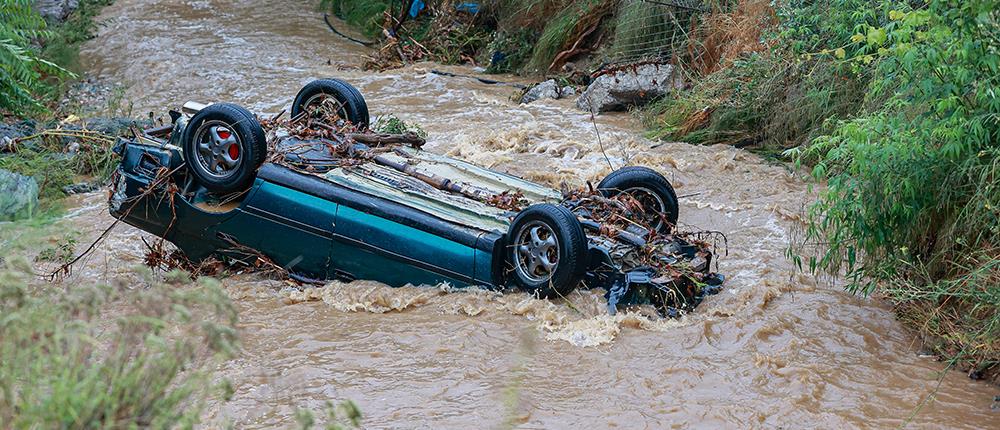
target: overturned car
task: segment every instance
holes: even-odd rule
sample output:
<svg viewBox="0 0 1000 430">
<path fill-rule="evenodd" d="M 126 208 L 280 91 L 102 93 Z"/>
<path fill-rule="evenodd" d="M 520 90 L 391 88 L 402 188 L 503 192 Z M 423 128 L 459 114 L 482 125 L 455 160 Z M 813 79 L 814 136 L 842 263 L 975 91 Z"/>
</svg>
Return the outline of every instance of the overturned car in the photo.
<svg viewBox="0 0 1000 430">
<path fill-rule="evenodd" d="M 611 173 L 595 187 L 560 191 L 420 149 L 425 140 L 414 134 L 383 134 L 370 132 L 368 106 L 357 89 L 338 79 L 321 79 L 306 85 L 295 98 L 288 119 L 258 117 L 237 105 L 186 103 L 181 111 L 170 111 L 172 124 L 137 132 L 133 139 L 122 139 L 114 150 L 122 159 L 114 175 L 109 204 L 113 217 L 172 242 L 191 262 L 213 258 L 239 265 L 264 256 L 299 281 L 370 279 L 392 285 L 448 283 L 455 286 L 516 287 L 545 298 L 563 297 L 579 286 L 607 289 L 608 307 L 613 314 L 619 305 L 650 303 L 666 316 L 695 307 L 705 295 L 718 291 L 723 277 L 710 271 L 713 253 L 701 236 L 677 234 L 678 202 L 671 184 L 661 174 L 644 167 L 626 167 Z"/>
</svg>

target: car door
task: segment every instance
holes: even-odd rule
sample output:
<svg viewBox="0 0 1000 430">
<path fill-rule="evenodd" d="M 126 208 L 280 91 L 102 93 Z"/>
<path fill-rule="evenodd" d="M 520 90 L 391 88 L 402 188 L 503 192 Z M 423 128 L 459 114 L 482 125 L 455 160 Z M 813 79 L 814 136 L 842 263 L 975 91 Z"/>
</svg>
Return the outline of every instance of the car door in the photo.
<svg viewBox="0 0 1000 430">
<path fill-rule="evenodd" d="M 276 263 L 291 273 L 317 279 L 328 279 L 334 276 L 330 255 L 335 220 L 338 207 L 337 203 L 266 181 L 258 181 L 258 187 L 241 207 L 239 214 L 215 227 L 215 234 L 220 237 L 227 236 L 237 241 L 240 245 L 260 251 Z"/>
<path fill-rule="evenodd" d="M 376 280 L 393 286 L 447 283 L 457 286 L 464 286 L 472 283 L 475 275 L 474 263 L 476 234 L 448 224 L 423 213 L 394 202 L 369 198 L 362 198 L 355 204 L 344 203 L 339 206 L 331 255 L 333 263 L 344 277 Z"/>
</svg>

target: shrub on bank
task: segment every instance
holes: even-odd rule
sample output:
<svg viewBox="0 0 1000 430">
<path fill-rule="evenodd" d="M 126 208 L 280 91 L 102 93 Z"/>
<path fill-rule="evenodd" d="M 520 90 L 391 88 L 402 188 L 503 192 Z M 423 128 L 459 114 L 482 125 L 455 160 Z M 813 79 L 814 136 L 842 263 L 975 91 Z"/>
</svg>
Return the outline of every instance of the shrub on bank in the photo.
<svg viewBox="0 0 1000 430">
<path fill-rule="evenodd" d="M 52 428 L 75 429 L 108 428 L 191 428 L 197 421 L 206 400 L 211 397 L 231 395 L 232 389 L 227 383 L 214 383 L 208 374 L 216 359 L 228 357 L 234 352 L 236 313 L 228 297 L 215 281 L 204 279 L 188 286 L 186 273 L 167 276 L 178 281 L 174 286 L 155 281 L 151 275 L 142 276 L 141 285 L 89 286 L 75 285 L 69 290 L 33 286 L 28 282 L 30 269 L 27 264 L 10 263 L 0 274 L 0 379 L 0 428 Z"/>
<path fill-rule="evenodd" d="M 845 66 L 871 69 L 863 110 L 856 117 L 836 122 L 831 133 L 814 140 L 799 156 L 815 163 L 813 175 L 829 184 L 811 210 L 807 239 L 825 244 L 824 251 L 808 260 L 809 267 L 847 273 L 850 290 L 866 293 L 880 292 L 897 304 L 902 318 L 931 336 L 932 347 L 979 375 L 1000 365 L 1000 30 L 1000 0 L 932 1 L 921 7 L 910 7 L 906 1 L 890 5 L 879 25 L 857 25 L 849 42 L 842 47 Z"/>
<path fill-rule="evenodd" d="M 703 16 L 691 36 L 688 53 L 679 58 L 693 78 L 689 89 L 646 108 L 642 114 L 656 136 L 698 143 L 727 143 L 755 148 L 811 166 L 814 178 L 827 184 L 817 203 L 810 208 L 805 240 L 810 249 L 794 245 L 789 254 L 802 267 L 847 275 L 849 291 L 883 295 L 896 305 L 900 319 L 924 333 L 930 347 L 977 377 L 996 370 L 1000 361 L 1000 164 L 1000 81 L 1000 26 L 997 0 L 907 2 L 897 1 L 834 0 L 830 2 L 741 0 Z"/>
<path fill-rule="evenodd" d="M 48 90 L 44 77 L 49 76 L 65 76 L 69 74 L 65 69 L 41 57 L 35 42 L 51 37 L 54 33 L 47 30 L 45 20 L 34 11 L 30 0 L 6 0 L 0 4 L 0 113 L 6 111 L 19 114 L 43 110 L 43 104 L 36 99 L 36 94 Z"/>
<path fill-rule="evenodd" d="M 869 71 L 868 67 L 856 67 L 843 61 L 843 47 L 849 43 L 856 26 L 879 25 L 889 8 L 866 0 L 836 0 L 828 2 L 810 2 L 794 1 L 772 3 L 766 0 L 738 0 L 701 16 L 689 40 L 687 52 L 676 57 L 693 84 L 675 97 L 665 98 L 643 110 L 642 115 L 653 137 L 707 144 L 724 143 L 773 151 L 799 146 L 830 130 L 828 120 L 849 117 L 860 110 Z"/>
</svg>

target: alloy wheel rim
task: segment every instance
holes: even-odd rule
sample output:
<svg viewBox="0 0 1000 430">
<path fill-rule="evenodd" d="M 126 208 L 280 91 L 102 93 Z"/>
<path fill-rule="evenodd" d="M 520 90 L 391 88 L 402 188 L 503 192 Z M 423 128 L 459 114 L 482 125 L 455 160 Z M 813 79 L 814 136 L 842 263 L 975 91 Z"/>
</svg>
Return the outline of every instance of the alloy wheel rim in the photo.
<svg viewBox="0 0 1000 430">
<path fill-rule="evenodd" d="M 243 158 L 242 143 L 238 134 L 234 132 L 230 125 L 222 121 L 213 120 L 204 122 L 195 133 L 195 141 L 197 145 L 197 154 L 196 158 L 201 167 L 209 176 L 219 179 L 227 178 L 235 174 Z"/>
<path fill-rule="evenodd" d="M 514 250 L 515 269 L 522 278 L 534 283 L 541 283 L 550 280 L 558 266 L 559 260 L 559 243 L 555 233 L 549 225 L 540 221 L 531 221 L 522 226 L 515 235 Z"/>
</svg>

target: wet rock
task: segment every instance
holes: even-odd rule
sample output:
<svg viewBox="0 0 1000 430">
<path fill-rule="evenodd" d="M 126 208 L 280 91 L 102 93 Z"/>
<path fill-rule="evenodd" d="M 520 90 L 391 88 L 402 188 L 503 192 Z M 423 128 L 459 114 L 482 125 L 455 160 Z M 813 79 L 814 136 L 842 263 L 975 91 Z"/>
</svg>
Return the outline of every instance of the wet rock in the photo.
<svg viewBox="0 0 1000 430">
<path fill-rule="evenodd" d="M 34 0 L 33 6 L 36 11 L 49 22 L 63 22 L 79 5 L 79 0 Z"/>
<path fill-rule="evenodd" d="M 665 95 L 679 87 L 673 67 L 668 65 L 647 64 L 620 70 L 612 74 L 603 75 L 594 80 L 577 101 L 578 108 L 596 113 L 618 110 L 624 110 L 631 106 L 640 105 Z"/>
<path fill-rule="evenodd" d="M 31 217 L 38 207 L 38 198 L 39 188 L 35 179 L 31 177 L 17 174 L 0 168 L 0 221 L 7 221 Z"/>
<path fill-rule="evenodd" d="M 0 153 L 9 152 L 15 152 L 15 143 L 13 139 L 4 135 L 3 137 L 0 137 Z"/>
<path fill-rule="evenodd" d="M 88 76 L 87 79 L 70 84 L 59 103 L 59 110 L 69 112 L 76 112 L 83 117 L 108 116 L 127 108 L 123 99 L 125 88 L 102 80 Z"/>
<path fill-rule="evenodd" d="M 35 133 L 35 122 L 26 120 L 15 124 L 0 124 L 0 153 L 9 152 L 13 152 L 17 149 L 15 146 L 15 140 Z"/>
<path fill-rule="evenodd" d="M 128 118 L 122 118 L 95 118 L 85 121 L 84 126 L 86 129 L 100 132 L 109 135 L 117 136 L 127 134 L 131 126 L 135 126 L 139 130 L 153 126 L 153 121 L 149 120 L 139 120 Z"/>
<path fill-rule="evenodd" d="M 522 98 L 520 103 L 530 103 L 545 98 L 559 99 L 560 95 L 560 88 L 554 79 L 552 79 L 538 84 L 528 90 Z"/>
<path fill-rule="evenodd" d="M 96 183 L 81 182 L 63 187 L 62 190 L 66 195 L 81 194 L 89 193 L 99 189 L 99 185 Z"/>
<path fill-rule="evenodd" d="M 576 91 L 573 87 L 568 85 L 560 88 L 556 81 L 553 79 L 538 84 L 528 90 L 522 98 L 520 103 L 530 103 L 544 98 L 559 99 L 576 95 Z"/>
</svg>

